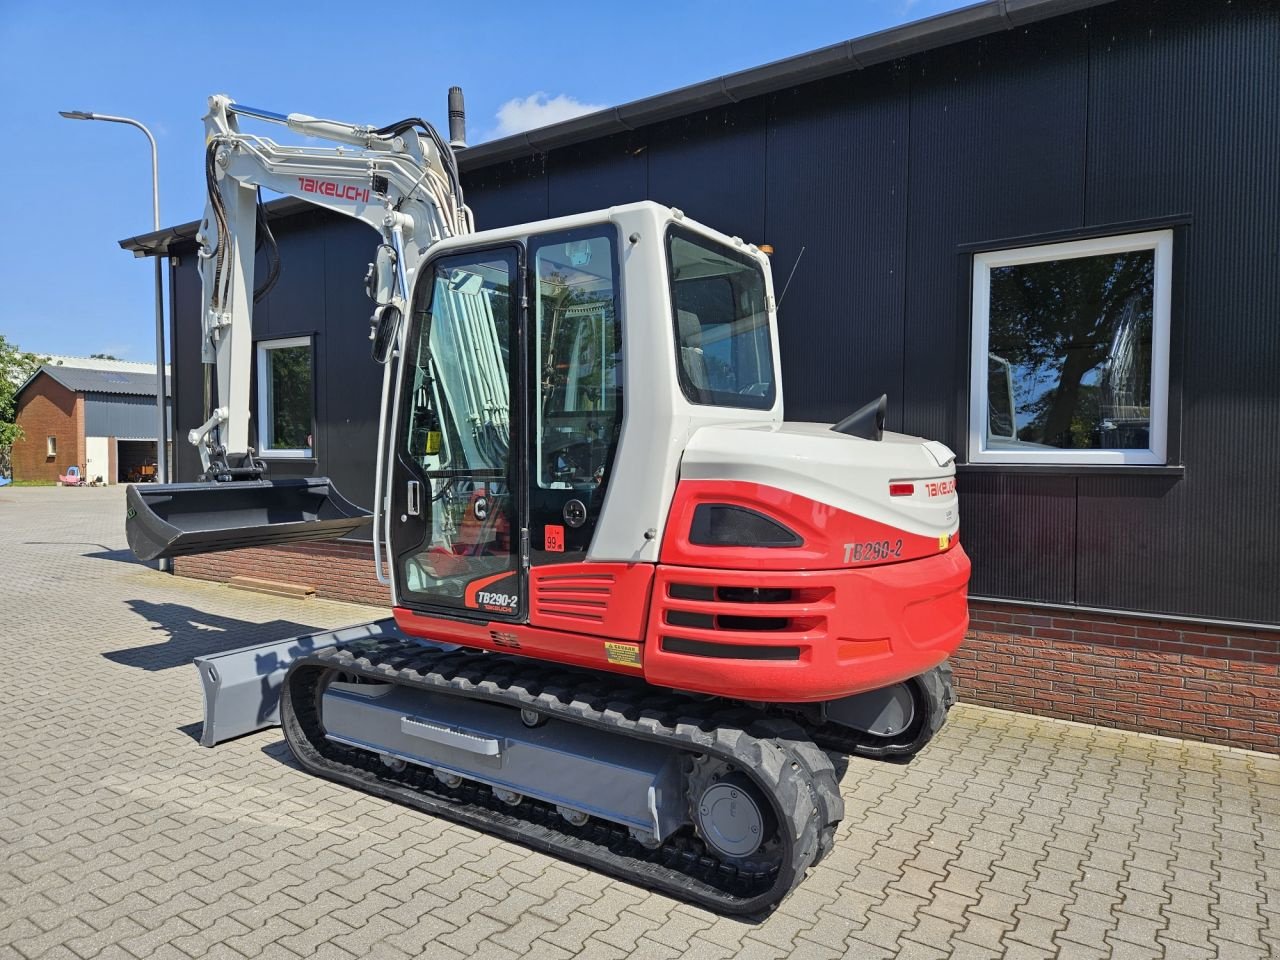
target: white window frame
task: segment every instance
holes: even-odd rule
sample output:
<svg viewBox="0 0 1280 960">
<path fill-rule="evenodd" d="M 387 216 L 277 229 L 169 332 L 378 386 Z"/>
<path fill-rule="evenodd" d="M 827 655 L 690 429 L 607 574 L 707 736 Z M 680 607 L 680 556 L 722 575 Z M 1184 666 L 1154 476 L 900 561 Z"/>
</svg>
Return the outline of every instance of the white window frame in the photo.
<svg viewBox="0 0 1280 960">
<path fill-rule="evenodd" d="M 998 463 L 1130 465 L 1161 465 L 1167 462 L 1167 442 L 1173 230 L 1161 230 L 977 253 L 973 259 L 972 294 L 972 322 L 970 374 L 969 462 L 977 463 Z M 1150 444 L 1147 450 L 1039 449 L 1014 450 L 987 448 L 991 269 L 1001 267 L 1072 258 L 1136 251 L 1154 250 Z"/>
<path fill-rule="evenodd" d="M 309 336 L 294 337 L 259 341 L 255 342 L 257 377 L 257 410 L 258 456 L 268 458 L 310 459 L 314 457 L 314 353 L 313 338 Z M 301 346 L 311 348 L 313 371 L 312 385 L 313 395 L 313 422 L 312 426 L 313 444 L 311 448 L 275 448 L 268 445 L 270 417 L 269 389 L 270 385 L 268 355 L 273 350 Z"/>
<path fill-rule="evenodd" d="M 57 439 L 55 435 L 48 435 L 46 438 L 46 459 L 56 457 L 57 453 Z"/>
</svg>

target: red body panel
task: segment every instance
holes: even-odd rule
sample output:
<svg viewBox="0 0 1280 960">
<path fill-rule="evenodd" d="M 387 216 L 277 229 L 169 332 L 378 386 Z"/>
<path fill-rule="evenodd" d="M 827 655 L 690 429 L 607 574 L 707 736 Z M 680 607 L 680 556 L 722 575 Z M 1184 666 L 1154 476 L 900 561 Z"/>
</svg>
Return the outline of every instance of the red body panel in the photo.
<svg viewBox="0 0 1280 960">
<path fill-rule="evenodd" d="M 579 563 L 531 567 L 529 573 L 530 625 L 635 642 L 643 637 L 654 568 L 653 564 Z"/>
<path fill-rule="evenodd" d="M 841 568 L 933 556 L 939 552 L 938 538 L 911 533 L 778 488 L 750 482 L 713 480 L 709 481 L 682 481 L 678 484 L 660 556 L 661 563 L 735 569 L 800 570 Z M 804 539 L 801 547 L 769 547 L 708 546 L 690 543 L 689 534 L 696 507 L 705 502 L 745 507 L 773 518 Z M 855 562 L 846 558 L 845 545 L 888 542 L 889 556 Z"/>
<path fill-rule="evenodd" d="M 956 544 L 930 558 L 858 569 L 803 571 L 718 570 L 662 565 L 658 566 L 644 654 L 644 676 L 649 682 L 674 688 L 768 702 L 808 702 L 834 699 L 899 682 L 936 666 L 959 646 L 968 623 L 967 592 L 970 564 L 960 545 Z M 724 588 L 752 591 L 785 591 L 789 599 L 772 602 L 738 602 L 722 599 Z M 712 656 L 716 645 L 741 645 L 743 657 Z M 711 599 L 685 599 L 672 595 L 698 588 L 712 592 Z M 680 641 L 693 642 L 702 655 L 671 649 Z M 689 615 L 711 621 L 706 627 L 692 627 Z M 767 659 L 763 648 L 773 648 L 772 655 L 786 654 L 785 659 Z"/>
<path fill-rule="evenodd" d="M 575 634 L 512 623 L 467 621 L 426 615 L 403 607 L 395 607 L 394 614 L 397 624 L 405 633 L 426 639 L 590 668 L 634 675 L 641 674 L 641 644 L 625 643 L 585 634 Z M 609 648 L 628 647 L 625 658 L 618 650 Z"/>
<path fill-rule="evenodd" d="M 752 701 L 788 703 L 836 699 L 899 682 L 936 666 L 958 647 L 968 623 L 967 596 L 970 563 L 953 534 L 935 538 L 913 534 L 773 488 L 746 482 L 699 481 L 679 483 L 658 564 L 588 563 L 541 566 L 529 570 L 530 611 L 528 624 L 459 620 L 396 608 L 395 619 L 404 632 L 424 638 L 632 675 L 640 674 L 655 685 Z M 693 512 L 700 502 L 743 506 L 777 519 L 804 539 L 799 547 L 701 546 L 688 541 Z M 890 548 L 876 560 L 847 561 L 849 544 L 886 543 Z M 512 575 L 504 574 L 471 585 L 475 587 Z"/>
</svg>

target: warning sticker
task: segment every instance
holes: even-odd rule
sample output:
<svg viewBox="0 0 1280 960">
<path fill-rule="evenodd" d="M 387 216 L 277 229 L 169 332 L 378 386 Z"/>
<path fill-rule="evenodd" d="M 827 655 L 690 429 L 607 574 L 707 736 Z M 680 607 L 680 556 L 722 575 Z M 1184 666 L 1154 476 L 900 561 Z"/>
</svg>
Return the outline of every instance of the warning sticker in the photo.
<svg viewBox="0 0 1280 960">
<path fill-rule="evenodd" d="M 634 644 L 606 642 L 605 646 L 608 662 L 612 663 L 637 667 L 641 666 L 640 647 Z"/>
</svg>

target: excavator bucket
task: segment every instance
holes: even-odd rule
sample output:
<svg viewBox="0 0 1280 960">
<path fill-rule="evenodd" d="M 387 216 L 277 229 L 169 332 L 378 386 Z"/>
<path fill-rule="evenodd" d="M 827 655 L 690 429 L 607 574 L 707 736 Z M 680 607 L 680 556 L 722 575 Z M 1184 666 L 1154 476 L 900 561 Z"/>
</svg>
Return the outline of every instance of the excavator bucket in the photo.
<svg viewBox="0 0 1280 960">
<path fill-rule="evenodd" d="M 372 514 L 346 500 L 327 478 L 300 478 L 269 481 L 235 481 L 222 483 L 144 484 L 130 486 L 127 491 L 126 535 L 131 551 L 142 561 L 235 549 L 339 538 L 368 523 Z"/>
</svg>

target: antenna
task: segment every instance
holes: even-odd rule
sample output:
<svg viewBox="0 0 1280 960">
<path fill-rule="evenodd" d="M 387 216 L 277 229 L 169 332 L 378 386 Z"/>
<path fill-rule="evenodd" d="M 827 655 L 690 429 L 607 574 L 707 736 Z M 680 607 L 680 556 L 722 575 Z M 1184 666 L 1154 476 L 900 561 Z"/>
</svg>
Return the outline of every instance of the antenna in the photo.
<svg viewBox="0 0 1280 960">
<path fill-rule="evenodd" d="M 780 310 L 787 291 L 801 259 L 808 246 L 803 246 L 789 274 L 781 294 L 778 299 L 777 310 Z"/>
</svg>

